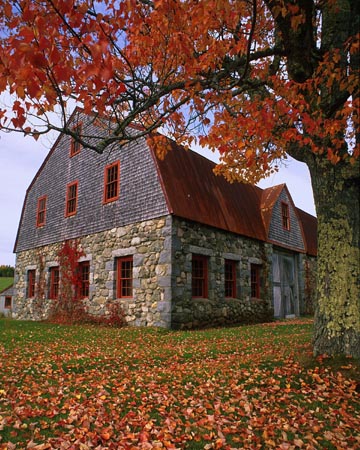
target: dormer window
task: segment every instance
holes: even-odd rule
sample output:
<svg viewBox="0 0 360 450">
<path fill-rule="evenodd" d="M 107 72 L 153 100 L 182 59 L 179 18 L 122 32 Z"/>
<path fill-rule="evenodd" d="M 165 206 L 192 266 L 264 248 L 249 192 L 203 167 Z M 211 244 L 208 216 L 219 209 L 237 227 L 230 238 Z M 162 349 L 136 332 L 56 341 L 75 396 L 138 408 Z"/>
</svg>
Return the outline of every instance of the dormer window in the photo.
<svg viewBox="0 0 360 450">
<path fill-rule="evenodd" d="M 71 138 L 70 157 L 72 157 L 80 153 L 81 148 L 81 144 L 73 137 Z M 82 125 L 80 124 L 79 124 L 77 126 L 72 129 L 72 131 L 75 135 L 80 136 L 81 134 L 82 129 Z"/>
<path fill-rule="evenodd" d="M 46 207 L 47 197 L 45 196 L 43 196 L 38 199 L 37 208 L 36 226 L 39 227 L 41 227 L 45 225 L 46 217 Z"/>
<path fill-rule="evenodd" d="M 104 176 L 104 195 L 103 199 L 104 203 L 108 203 L 117 200 L 119 196 L 119 186 L 120 170 L 120 166 L 119 161 L 111 164 L 105 167 Z"/>
<path fill-rule="evenodd" d="M 290 230 L 290 221 L 289 206 L 287 203 L 283 202 L 281 204 L 282 223 L 283 229 Z"/>
</svg>

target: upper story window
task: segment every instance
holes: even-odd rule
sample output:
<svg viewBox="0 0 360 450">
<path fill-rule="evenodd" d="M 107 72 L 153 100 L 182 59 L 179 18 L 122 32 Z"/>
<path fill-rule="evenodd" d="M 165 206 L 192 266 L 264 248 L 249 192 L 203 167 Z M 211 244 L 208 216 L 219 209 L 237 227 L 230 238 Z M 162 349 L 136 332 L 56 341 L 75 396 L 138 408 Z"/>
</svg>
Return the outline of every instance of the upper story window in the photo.
<svg viewBox="0 0 360 450">
<path fill-rule="evenodd" d="M 27 298 L 31 298 L 35 297 L 35 276 L 36 272 L 35 269 L 32 269 L 27 271 L 27 289 L 26 296 Z"/>
<path fill-rule="evenodd" d="M 45 225 L 46 219 L 46 210 L 47 196 L 43 196 L 38 199 L 37 208 L 37 216 L 36 223 L 37 227 L 41 227 Z"/>
<path fill-rule="evenodd" d="M 201 298 L 207 298 L 208 294 L 208 257 L 201 255 L 195 255 L 195 253 L 192 257 L 192 297 Z"/>
<path fill-rule="evenodd" d="M 57 299 L 59 294 L 59 282 L 60 276 L 59 271 L 59 267 L 51 267 L 49 270 L 49 298 L 52 299 Z"/>
<path fill-rule="evenodd" d="M 290 221 L 289 206 L 287 203 L 283 202 L 281 204 L 282 223 L 283 228 L 287 230 L 290 230 Z"/>
<path fill-rule="evenodd" d="M 78 294 L 78 298 L 85 298 L 89 296 L 90 274 L 90 265 L 89 261 L 84 261 L 79 263 L 79 281 Z"/>
<path fill-rule="evenodd" d="M 72 157 L 80 153 L 81 147 L 81 145 L 75 138 L 71 137 L 70 156 L 71 157 Z M 77 125 L 72 129 L 73 133 L 79 136 L 81 135 L 82 128 L 82 124 L 81 123 Z"/>
<path fill-rule="evenodd" d="M 235 298 L 236 296 L 236 261 L 232 260 L 225 260 L 225 297 L 231 298 Z"/>
<path fill-rule="evenodd" d="M 126 257 L 121 257 L 117 258 L 117 273 L 116 286 L 117 298 L 129 298 L 133 296 L 133 256 L 128 256 Z"/>
<path fill-rule="evenodd" d="M 67 185 L 66 199 L 65 216 L 68 217 L 76 214 L 77 210 L 78 188 L 78 183 L 77 181 Z"/>
<path fill-rule="evenodd" d="M 254 298 L 260 298 L 260 278 L 261 266 L 256 264 L 251 264 L 251 297 Z"/>
<path fill-rule="evenodd" d="M 120 170 L 120 166 L 119 161 L 111 164 L 105 167 L 104 176 L 104 203 L 111 202 L 119 198 L 119 186 Z"/>
</svg>

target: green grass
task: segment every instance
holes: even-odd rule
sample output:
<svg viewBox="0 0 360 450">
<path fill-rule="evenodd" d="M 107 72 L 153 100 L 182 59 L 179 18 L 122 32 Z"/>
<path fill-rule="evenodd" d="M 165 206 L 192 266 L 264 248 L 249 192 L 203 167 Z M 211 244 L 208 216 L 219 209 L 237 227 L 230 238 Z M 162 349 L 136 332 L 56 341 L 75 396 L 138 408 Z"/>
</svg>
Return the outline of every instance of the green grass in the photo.
<svg viewBox="0 0 360 450">
<path fill-rule="evenodd" d="M 309 319 L 250 326 L 180 332 L 153 328 L 129 328 L 119 329 L 90 326 L 66 326 L 0 319 L 0 448 L 24 449 L 36 443 L 50 449 L 66 448 L 153 449 L 227 449 L 307 448 L 322 449 L 359 448 L 360 403 L 358 389 L 360 363 L 350 359 L 313 359 L 311 349 L 312 323 Z"/>
<path fill-rule="evenodd" d="M 0 277 L 0 292 L 5 289 L 9 287 L 13 284 L 13 278 L 11 277 Z"/>
</svg>

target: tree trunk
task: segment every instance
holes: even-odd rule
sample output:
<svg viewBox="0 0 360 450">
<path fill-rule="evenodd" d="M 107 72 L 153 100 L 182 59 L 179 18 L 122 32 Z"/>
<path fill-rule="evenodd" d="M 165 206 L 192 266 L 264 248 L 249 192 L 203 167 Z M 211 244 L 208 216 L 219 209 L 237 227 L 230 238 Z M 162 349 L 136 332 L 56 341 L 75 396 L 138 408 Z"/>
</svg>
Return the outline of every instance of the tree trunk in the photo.
<svg viewBox="0 0 360 450">
<path fill-rule="evenodd" d="M 346 355 L 360 358 L 360 322 L 359 267 L 360 263 L 359 238 L 359 213 L 360 209 L 359 194 L 360 177 L 359 164 L 354 165 L 339 163 L 335 166 L 320 156 L 314 156 L 313 160 L 308 162 L 312 181 L 318 220 L 317 296 L 315 310 L 314 354 L 341 355 Z"/>
</svg>

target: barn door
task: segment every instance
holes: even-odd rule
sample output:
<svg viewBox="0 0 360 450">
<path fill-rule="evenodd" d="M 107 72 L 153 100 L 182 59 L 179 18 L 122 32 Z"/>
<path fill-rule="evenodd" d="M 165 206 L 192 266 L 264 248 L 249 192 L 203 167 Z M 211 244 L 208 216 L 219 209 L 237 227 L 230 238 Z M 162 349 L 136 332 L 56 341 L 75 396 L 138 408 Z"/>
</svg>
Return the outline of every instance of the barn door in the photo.
<svg viewBox="0 0 360 450">
<path fill-rule="evenodd" d="M 295 315 L 297 308 L 296 281 L 295 264 L 295 260 L 294 256 L 280 253 L 273 253 L 273 288 L 274 310 L 274 317 L 291 317 Z"/>
</svg>

